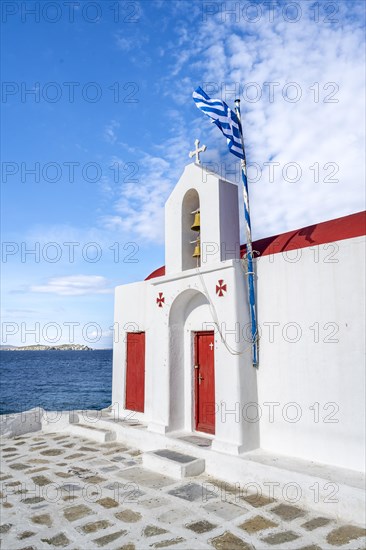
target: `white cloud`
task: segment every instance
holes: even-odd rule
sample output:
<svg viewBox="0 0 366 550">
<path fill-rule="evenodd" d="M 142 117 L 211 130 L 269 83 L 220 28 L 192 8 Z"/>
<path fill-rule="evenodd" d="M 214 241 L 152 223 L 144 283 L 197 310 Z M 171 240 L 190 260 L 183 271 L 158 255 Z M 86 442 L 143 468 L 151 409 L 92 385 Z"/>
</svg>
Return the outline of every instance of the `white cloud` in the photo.
<svg viewBox="0 0 366 550">
<path fill-rule="evenodd" d="M 109 286 L 106 278 L 102 276 L 74 275 L 75 276 L 70 276 L 50 278 L 45 285 L 37 285 L 31 286 L 29 290 L 32 292 L 41 293 L 49 293 L 64 296 L 76 296 L 102 294 L 108 294 L 114 292 Z"/>
<path fill-rule="evenodd" d="M 119 232 L 137 236 L 152 241 L 161 241 L 164 233 L 164 204 L 172 186 L 171 179 L 166 175 L 169 171 L 169 165 L 167 161 L 160 157 L 145 155 L 138 176 L 138 182 L 125 182 L 121 190 L 120 195 L 114 206 L 115 213 L 101 217 L 101 225 L 108 230 L 119 230 Z"/>
<path fill-rule="evenodd" d="M 115 144 L 117 140 L 117 136 L 116 131 L 120 126 L 119 122 L 113 119 L 110 123 L 105 126 L 104 131 L 104 137 L 106 141 L 112 144 Z"/>
<path fill-rule="evenodd" d="M 189 21 L 183 18 L 177 23 L 174 62 L 165 76 L 158 83 L 159 91 L 176 109 L 167 112 L 170 137 L 140 153 L 138 183 L 124 183 L 111 211 L 100 219 L 105 228 L 136 235 L 147 240 L 161 242 L 163 237 L 163 215 L 164 203 L 188 160 L 188 153 L 197 137 L 209 147 L 203 161 L 232 165 L 234 161 L 227 151 L 224 138 L 204 115 L 195 110 L 191 95 L 194 86 L 210 82 L 216 88 L 211 97 L 220 96 L 232 106 L 234 97 L 240 93 L 248 161 L 261 167 L 261 177 L 250 185 L 253 237 L 257 239 L 344 215 L 364 209 L 364 88 L 364 36 L 361 27 L 361 8 L 356 5 L 339 3 L 338 23 L 328 24 L 326 11 L 319 5 L 319 21 L 314 20 L 314 4 L 301 2 L 302 17 L 295 23 L 284 20 L 280 2 L 275 8 L 273 22 L 261 3 L 262 16 L 258 22 L 250 23 L 242 17 L 235 22 L 229 15 L 225 20 L 220 13 L 205 20 L 200 9 Z M 171 11 L 182 10 L 186 16 L 187 3 L 165 4 Z M 274 177 L 271 181 L 268 162 L 274 162 Z M 291 183 L 295 165 L 300 180 Z M 251 101 L 255 91 L 261 92 L 257 101 Z M 300 94 L 297 101 L 290 101 L 294 93 Z M 166 49 L 171 52 L 173 44 L 167 43 Z M 249 83 L 255 83 L 249 88 L 244 88 Z M 225 91 L 235 89 L 231 95 Z M 333 181 L 328 181 L 333 172 Z"/>
<path fill-rule="evenodd" d="M 140 32 L 139 25 L 131 24 L 127 30 L 128 25 L 124 25 L 124 29 L 119 31 L 115 35 L 115 43 L 118 49 L 125 53 L 136 52 L 141 52 L 143 48 L 149 41 L 149 36 Z M 126 12 L 126 23 L 137 23 L 141 16 L 142 15 L 141 4 L 137 5 L 136 1 L 132 6 L 133 9 L 128 16 Z M 141 58 L 139 62 L 144 62 Z M 136 59 L 133 56 L 132 59 Z"/>
<path fill-rule="evenodd" d="M 116 43 L 119 49 L 120 49 L 123 51 L 129 51 L 133 48 L 133 44 L 132 41 L 122 36 L 116 36 Z"/>
<path fill-rule="evenodd" d="M 202 22 L 195 33 L 194 45 L 189 34 L 183 44 L 182 63 L 174 66 L 180 74 L 168 91 L 175 98 L 185 96 L 187 102 L 191 92 L 190 77 L 193 68 L 200 71 L 200 80 L 196 85 L 211 82 L 216 89 L 212 97 L 220 96 L 232 105 L 236 93 L 226 95 L 225 90 L 240 89 L 248 161 L 258 163 L 262 168 L 262 176 L 259 181 L 250 185 L 252 222 L 254 239 L 362 210 L 365 204 L 364 189 L 365 144 L 364 131 L 365 110 L 364 103 L 364 37 L 359 5 L 339 3 L 338 23 L 327 24 L 327 13 L 320 4 L 319 21 L 314 21 L 314 6 L 310 3 L 301 3 L 302 17 L 297 23 L 285 21 L 281 12 L 281 4 L 276 5 L 274 20 L 269 23 L 269 16 L 261 3 L 262 16 L 257 23 L 250 23 L 242 17 L 235 23 L 230 16 L 225 22 L 221 13 Z M 228 162 L 224 140 L 216 128 L 216 139 L 208 121 L 202 113 L 201 139 L 218 145 L 223 159 Z M 286 174 L 287 163 L 297 163 L 302 172 L 298 182 L 290 183 L 291 170 Z M 275 170 L 274 182 L 270 181 L 268 167 L 262 166 L 269 161 L 281 163 Z M 296 83 L 287 89 L 289 93 L 299 92 L 299 100 L 292 103 L 286 95 L 286 85 L 291 82 Z M 249 93 L 258 90 L 263 96 L 253 103 Z M 272 82 L 274 91 L 273 102 L 269 97 L 269 86 L 264 82 Z M 334 169 L 336 182 L 326 181 Z M 316 162 L 319 167 L 319 182 L 315 179 Z M 244 84 L 255 83 L 246 93 Z M 184 42 L 184 33 L 178 36 Z"/>
<path fill-rule="evenodd" d="M 100 217 L 100 222 L 103 228 L 109 231 L 116 231 L 130 235 L 134 235 L 147 241 L 162 242 L 164 235 L 164 205 L 172 189 L 178 180 L 185 165 L 189 161 L 188 152 L 192 146 L 190 142 L 187 124 L 178 111 L 172 110 L 168 112 L 171 124 L 170 129 L 172 136 L 160 144 L 154 145 L 155 155 L 140 151 L 140 160 L 133 175 L 125 180 L 120 189 L 119 196 L 113 206 L 113 212 Z M 123 165 L 122 159 L 113 158 L 113 162 L 118 162 Z M 186 152 L 185 157 L 181 152 Z"/>
</svg>

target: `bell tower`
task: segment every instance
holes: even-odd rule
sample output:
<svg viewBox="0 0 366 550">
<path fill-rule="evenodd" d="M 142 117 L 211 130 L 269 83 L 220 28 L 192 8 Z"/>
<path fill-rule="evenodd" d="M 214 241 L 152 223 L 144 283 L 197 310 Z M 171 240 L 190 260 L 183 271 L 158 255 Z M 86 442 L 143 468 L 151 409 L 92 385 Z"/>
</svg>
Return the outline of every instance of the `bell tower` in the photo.
<svg viewBox="0 0 366 550">
<path fill-rule="evenodd" d="M 165 249 L 166 253 L 165 264 L 166 274 L 176 274 L 199 267 L 204 268 L 213 266 L 230 259 L 240 259 L 239 206 L 237 185 L 206 169 L 200 163 L 196 162 L 186 166 L 182 175 L 167 201 L 165 207 Z"/>
</svg>

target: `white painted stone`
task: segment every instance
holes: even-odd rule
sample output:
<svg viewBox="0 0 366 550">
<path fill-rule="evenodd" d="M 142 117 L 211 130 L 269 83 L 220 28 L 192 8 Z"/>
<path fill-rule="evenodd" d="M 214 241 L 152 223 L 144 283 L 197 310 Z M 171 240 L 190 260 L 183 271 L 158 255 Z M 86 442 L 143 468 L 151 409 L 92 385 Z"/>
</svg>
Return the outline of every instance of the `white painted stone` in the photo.
<svg viewBox="0 0 366 550">
<path fill-rule="evenodd" d="M 332 518 L 362 525 L 364 521 L 366 507 L 365 482 L 365 474 L 356 471 L 332 466 L 261 450 L 252 451 L 236 456 L 223 451 L 219 452 L 208 447 L 198 447 L 179 438 L 181 434 L 159 434 L 137 426 L 131 426 L 127 423 L 100 416 L 93 425 L 99 431 L 111 431 L 111 423 L 116 436 L 115 440 L 131 447 L 137 448 L 146 453 L 158 449 L 169 449 L 203 459 L 205 464 L 205 473 L 214 478 L 224 480 L 236 486 L 241 496 L 246 492 L 262 494 L 269 497 L 271 490 L 277 500 L 295 504 Z M 74 429 L 81 426 L 72 426 L 65 428 L 62 419 L 60 419 L 61 431 L 55 423 L 53 432 L 64 431 L 72 434 Z M 92 439 L 92 430 L 83 433 L 82 437 Z M 217 490 L 210 486 L 209 490 Z"/>
<path fill-rule="evenodd" d="M 45 412 L 43 408 L 38 407 L 19 413 L 0 415 L 0 436 L 5 437 L 16 437 L 28 433 L 38 431 L 42 429 L 42 418 Z"/>
<path fill-rule="evenodd" d="M 192 457 L 191 455 L 184 455 L 187 457 L 189 456 L 190 460 L 184 463 L 169 458 L 164 456 L 160 456 L 155 450 L 142 454 L 142 460 L 143 466 L 158 473 L 179 479 L 191 476 L 196 476 L 204 472 L 205 468 L 205 461 L 201 458 Z"/>
<path fill-rule="evenodd" d="M 45 411 L 42 417 L 42 430 L 46 432 L 52 432 L 65 430 L 68 428 L 74 413 L 73 411 Z"/>
<path fill-rule="evenodd" d="M 102 443 L 116 440 L 116 433 L 110 430 L 101 428 L 97 428 L 93 426 L 87 426 L 79 424 L 70 424 L 67 429 L 67 432 L 71 434 L 76 435 L 82 438 L 92 439 L 93 440 Z"/>
</svg>

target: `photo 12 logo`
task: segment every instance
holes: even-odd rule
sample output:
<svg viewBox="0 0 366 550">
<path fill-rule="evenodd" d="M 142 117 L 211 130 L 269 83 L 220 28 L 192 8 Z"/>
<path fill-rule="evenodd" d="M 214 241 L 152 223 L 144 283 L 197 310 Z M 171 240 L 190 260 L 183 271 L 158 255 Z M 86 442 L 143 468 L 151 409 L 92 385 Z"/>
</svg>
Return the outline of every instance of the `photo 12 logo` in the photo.
<svg viewBox="0 0 366 550">
<path fill-rule="evenodd" d="M 208 22 L 214 18 L 222 23 L 248 24 L 248 27 L 261 22 L 266 22 L 270 23 L 279 22 L 283 22 L 291 24 L 297 23 L 305 17 L 310 21 L 318 23 L 331 24 L 338 23 L 339 19 L 339 2 L 296 2 L 292 1 L 288 2 L 284 1 L 278 2 L 273 1 L 255 2 L 253 1 L 241 2 L 202 1 L 201 16 L 203 22 Z"/>
<path fill-rule="evenodd" d="M 248 103 L 267 102 L 272 104 L 276 101 L 284 101 L 288 103 L 297 103 L 301 101 L 310 101 L 317 103 L 338 104 L 339 102 L 337 95 L 340 90 L 340 86 L 337 82 L 331 81 L 322 83 L 315 81 L 310 85 L 294 81 L 284 82 L 274 81 L 254 82 L 214 82 L 203 82 L 201 86 L 206 93 L 211 97 L 219 96 L 225 102 L 240 99 Z"/>
<path fill-rule="evenodd" d="M 62 242 L 60 243 L 52 241 L 48 242 L 25 242 L 5 241 L 1 243 L 1 262 L 5 263 L 17 261 L 23 263 L 34 263 L 38 264 L 42 262 L 55 264 L 62 261 L 71 264 L 80 261 L 93 264 L 97 263 L 106 257 L 111 258 L 114 263 L 137 263 L 140 261 L 138 257 L 139 245 L 135 242 L 130 242 L 122 243 L 117 241 L 109 246 L 103 245 L 97 242 L 88 242 L 84 243 L 76 242 Z"/>
<path fill-rule="evenodd" d="M 114 103 L 130 103 L 134 104 L 139 102 L 138 96 L 139 86 L 137 82 L 120 82 L 116 81 L 110 84 L 102 84 L 95 81 L 86 82 L 72 81 L 65 81 L 61 82 L 55 81 L 42 82 L 8 81 L 3 81 L 1 85 L 1 102 L 6 103 L 13 101 L 17 101 L 21 103 L 32 103 L 36 104 L 44 102 L 54 104 L 62 101 L 68 103 L 72 104 L 78 101 L 95 104 L 103 100 L 110 100 Z"/>
<path fill-rule="evenodd" d="M 5 184 L 14 182 L 50 184 L 59 182 L 73 184 L 80 182 L 93 184 L 105 182 L 119 184 L 139 183 L 138 173 L 140 168 L 136 162 L 124 162 L 114 161 L 109 166 L 104 166 L 94 161 L 82 163 L 78 161 L 69 161 L 58 162 L 53 160 L 45 163 L 35 162 L 27 162 L 3 161 L 1 164 L 1 182 Z"/>
<path fill-rule="evenodd" d="M 1 13 L 2 23 L 10 23 L 15 20 L 25 24 L 43 23 L 56 24 L 61 22 L 73 24 L 83 22 L 89 24 L 99 24 L 103 19 L 117 23 L 138 23 L 141 16 L 141 11 L 139 2 L 135 0 L 122 1 L 118 0 L 113 2 L 103 1 L 76 1 L 72 0 L 56 1 L 16 1 L 6 0 L 1 3 Z"/>
</svg>

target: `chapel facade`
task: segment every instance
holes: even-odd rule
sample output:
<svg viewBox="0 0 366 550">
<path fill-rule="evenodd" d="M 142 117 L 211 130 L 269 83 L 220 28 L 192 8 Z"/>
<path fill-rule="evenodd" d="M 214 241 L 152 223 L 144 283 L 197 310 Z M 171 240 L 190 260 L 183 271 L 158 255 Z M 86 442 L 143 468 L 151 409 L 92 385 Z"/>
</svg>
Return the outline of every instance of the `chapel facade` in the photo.
<svg viewBox="0 0 366 550">
<path fill-rule="evenodd" d="M 245 252 L 240 244 L 239 194 L 237 185 L 207 170 L 197 162 L 187 165 L 165 205 L 165 267 L 158 269 L 142 281 L 117 287 L 115 293 L 115 325 L 118 331 L 113 354 L 113 402 L 121 418 L 135 418 L 144 425 L 149 433 L 168 437 L 166 446 L 171 446 L 174 437 L 191 436 L 209 439 L 210 449 L 231 455 L 244 455 L 257 449 L 272 456 L 294 457 L 363 472 L 365 465 L 365 381 L 364 362 L 365 340 L 364 300 L 365 260 L 365 211 L 253 242 L 259 338 L 259 369 L 252 367 Z"/>
</svg>

